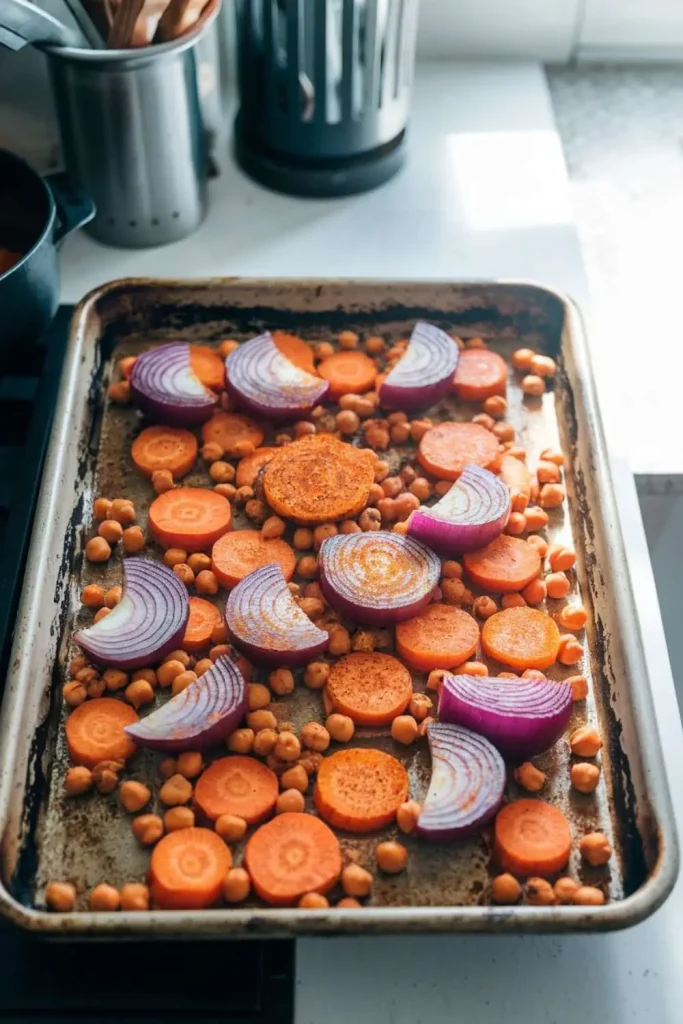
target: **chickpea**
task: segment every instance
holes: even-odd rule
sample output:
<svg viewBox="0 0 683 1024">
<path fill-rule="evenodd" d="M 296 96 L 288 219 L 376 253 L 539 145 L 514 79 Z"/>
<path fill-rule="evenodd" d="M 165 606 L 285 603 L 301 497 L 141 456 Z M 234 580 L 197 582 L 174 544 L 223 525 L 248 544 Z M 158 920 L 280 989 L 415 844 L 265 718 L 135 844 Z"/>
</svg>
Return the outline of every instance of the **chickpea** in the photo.
<svg viewBox="0 0 683 1024">
<path fill-rule="evenodd" d="M 573 787 L 580 792 L 588 794 L 594 792 L 598 784 L 600 776 L 600 766 L 586 762 L 572 764 L 570 771 L 571 782 Z"/>
<path fill-rule="evenodd" d="M 557 659 L 562 665 L 573 665 L 578 663 L 583 656 L 584 649 L 581 643 L 574 637 L 570 634 L 561 636 L 559 649 Z"/>
<path fill-rule="evenodd" d="M 375 647 L 375 638 L 373 633 L 368 630 L 358 630 L 353 635 L 351 639 L 351 646 L 353 651 L 370 652 L 374 651 Z"/>
<path fill-rule="evenodd" d="M 352 739 L 355 731 L 355 727 L 352 719 L 348 716 L 336 713 L 332 713 L 327 718 L 325 722 L 325 726 L 331 737 L 335 742 L 346 743 Z"/>
<path fill-rule="evenodd" d="M 401 445 L 406 444 L 410 437 L 410 425 L 407 423 L 396 423 L 390 427 L 390 436 L 391 440 L 394 444 Z"/>
<path fill-rule="evenodd" d="M 68 769 L 65 777 L 64 786 L 65 793 L 69 796 L 73 796 L 80 795 L 90 790 L 93 785 L 93 778 L 90 769 L 82 766 L 77 766 Z"/>
<path fill-rule="evenodd" d="M 417 722 L 421 722 L 429 715 L 433 708 L 433 703 L 430 697 L 425 693 L 413 693 L 408 706 L 408 712 Z"/>
<path fill-rule="evenodd" d="M 410 426 L 410 435 L 411 439 L 415 444 L 419 443 L 424 435 L 433 425 L 430 420 L 424 418 L 420 420 L 413 420 Z"/>
<path fill-rule="evenodd" d="M 303 895 L 300 899 L 297 905 L 299 908 L 306 909 L 325 909 L 329 907 L 329 902 L 325 896 L 316 892 L 311 892 Z"/>
<path fill-rule="evenodd" d="M 548 596 L 554 599 L 560 599 L 566 597 L 570 590 L 570 583 L 564 572 L 554 572 L 547 575 L 545 580 Z"/>
<path fill-rule="evenodd" d="M 198 594 L 205 594 L 214 595 L 218 592 L 219 586 L 217 577 L 211 570 L 205 569 L 198 573 L 195 580 L 195 589 Z"/>
<path fill-rule="evenodd" d="M 248 685 L 248 706 L 250 711 L 255 711 L 267 707 L 271 700 L 271 693 L 267 686 L 263 684 L 256 684 L 252 683 Z"/>
<path fill-rule="evenodd" d="M 231 484 L 222 483 L 214 486 L 214 491 L 224 497 L 229 501 L 233 501 L 235 497 L 237 489 Z"/>
<path fill-rule="evenodd" d="M 540 377 L 551 377 L 555 375 L 557 367 L 555 362 L 552 358 L 538 354 L 533 356 L 531 360 L 530 367 L 532 374 L 536 374 Z"/>
<path fill-rule="evenodd" d="M 523 671 L 521 678 L 526 679 L 530 679 L 542 681 L 546 679 L 545 674 L 539 670 L 535 669 L 527 669 Z"/>
<path fill-rule="evenodd" d="M 336 415 L 336 428 L 343 436 L 350 436 L 357 432 L 360 427 L 360 419 L 357 413 L 350 409 L 345 409 Z"/>
<path fill-rule="evenodd" d="M 588 689 L 588 682 L 586 676 L 582 675 L 575 675 L 577 676 L 568 677 L 565 681 L 571 685 L 572 691 L 572 699 L 574 702 L 583 700 L 587 697 Z"/>
<path fill-rule="evenodd" d="M 158 682 L 161 687 L 167 687 L 171 685 L 174 679 L 185 671 L 185 667 L 182 662 L 173 660 L 162 663 L 157 670 L 157 678 Z"/>
<path fill-rule="evenodd" d="M 195 826 L 195 815 L 193 810 L 189 807 L 177 805 L 166 810 L 163 816 L 163 824 L 166 832 L 170 832 Z"/>
<path fill-rule="evenodd" d="M 144 534 L 140 526 L 131 526 L 123 530 L 122 535 L 122 542 L 123 548 L 126 554 L 134 554 L 140 552 L 144 547 Z"/>
<path fill-rule="evenodd" d="M 104 603 L 104 597 L 105 593 L 102 587 L 94 584 L 90 584 L 85 587 L 81 593 L 81 603 L 87 607 L 97 609 L 102 607 Z"/>
<path fill-rule="evenodd" d="M 93 504 L 93 517 L 97 520 L 105 520 L 110 518 L 111 512 L 111 501 L 105 497 L 96 498 Z"/>
<path fill-rule="evenodd" d="M 459 674 L 464 674 L 468 675 L 486 677 L 488 674 L 488 669 L 483 663 L 475 661 L 469 661 L 457 666 L 455 671 Z"/>
<path fill-rule="evenodd" d="M 227 737 L 226 744 L 228 749 L 235 753 L 244 755 L 250 753 L 255 747 L 255 733 L 253 729 L 249 728 L 238 728 Z"/>
<path fill-rule="evenodd" d="M 283 761 L 292 762 L 296 761 L 301 755 L 301 745 L 299 740 L 293 732 L 284 732 L 279 735 L 274 750 L 274 754 Z"/>
<path fill-rule="evenodd" d="M 176 548 L 170 548 L 164 553 L 163 560 L 164 564 L 173 569 L 177 565 L 186 563 L 188 556 L 186 551 Z"/>
<path fill-rule="evenodd" d="M 253 729 L 256 734 L 264 729 L 271 729 L 275 730 L 277 726 L 277 720 L 274 714 L 270 711 L 263 709 L 250 712 L 246 718 L 248 727 Z"/>
<path fill-rule="evenodd" d="M 297 567 L 298 573 L 306 579 L 313 579 L 318 577 L 318 562 L 316 556 L 303 556 L 299 561 Z"/>
<path fill-rule="evenodd" d="M 119 788 L 119 800 L 126 811 L 133 814 L 137 813 L 148 804 L 151 798 L 151 792 L 147 786 L 137 781 L 131 780 L 122 782 Z"/>
<path fill-rule="evenodd" d="M 365 350 L 370 355 L 380 355 L 386 351 L 386 345 L 384 339 L 380 336 L 369 336 L 364 343 Z"/>
<path fill-rule="evenodd" d="M 348 534 L 362 532 L 360 527 L 357 523 L 352 520 L 343 520 L 339 525 L 339 532 L 342 534 Z"/>
<path fill-rule="evenodd" d="M 294 677 L 291 671 L 286 668 L 279 668 L 270 673 L 268 680 L 269 685 L 272 691 L 279 696 L 283 696 L 293 692 L 295 684 Z"/>
<path fill-rule="evenodd" d="M 295 549 L 300 551 L 313 549 L 313 534 L 312 530 L 305 528 L 299 528 L 294 532 L 293 541 L 293 545 Z"/>
<path fill-rule="evenodd" d="M 397 874 L 404 870 L 406 866 L 408 858 L 408 850 L 401 844 L 394 841 L 386 841 L 378 844 L 375 849 L 375 859 L 378 866 L 382 871 L 388 874 Z"/>
<path fill-rule="evenodd" d="M 559 484 L 550 484 L 545 484 L 541 487 L 539 499 L 540 505 L 544 508 L 560 508 L 564 501 L 566 496 L 564 487 Z"/>
<path fill-rule="evenodd" d="M 522 889 L 518 881 L 509 873 L 504 873 L 495 877 L 492 882 L 491 893 L 493 902 L 500 905 L 512 905 L 518 902 L 522 894 Z"/>
<path fill-rule="evenodd" d="M 88 561 L 97 563 L 107 561 L 111 555 L 111 548 L 107 540 L 100 536 L 97 536 L 90 539 L 87 543 L 85 549 L 85 555 Z"/>
<path fill-rule="evenodd" d="M 45 898 L 47 906 L 50 910 L 57 912 L 69 912 L 73 910 L 76 900 L 76 889 L 70 882 L 58 882 L 56 881 L 48 883 L 45 893 Z"/>
<path fill-rule="evenodd" d="M 602 743 L 599 734 L 595 728 L 588 726 L 582 726 L 577 729 L 571 734 L 569 742 L 572 754 L 582 757 L 595 757 L 602 747 Z"/>
<path fill-rule="evenodd" d="M 359 336 L 354 331 L 346 330 L 339 333 L 338 342 L 341 349 L 356 349 L 359 343 Z"/>
<path fill-rule="evenodd" d="M 527 879 L 524 889 L 524 894 L 527 902 L 533 905 L 553 905 L 555 901 L 555 896 L 552 885 L 545 879 L 535 877 Z"/>
<path fill-rule="evenodd" d="M 354 898 L 350 897 L 344 897 L 337 902 L 336 907 L 344 909 L 360 909 L 362 906 L 358 900 Z"/>
<path fill-rule="evenodd" d="M 530 370 L 532 360 L 536 354 L 530 348 L 520 348 L 513 353 L 511 360 L 513 367 L 520 372 L 525 372 Z"/>
<path fill-rule="evenodd" d="M 495 422 L 493 416 L 486 413 L 476 414 L 472 419 L 472 422 L 483 427 L 489 431 L 493 429 Z"/>
<path fill-rule="evenodd" d="M 159 766 L 160 775 L 165 779 L 169 778 L 176 773 L 176 759 L 168 757 L 163 760 Z"/>
<path fill-rule="evenodd" d="M 249 875 L 245 869 L 240 867 L 233 867 L 227 873 L 223 885 L 223 896 L 227 903 L 235 903 L 244 901 L 249 894 L 251 886 Z"/>
<path fill-rule="evenodd" d="M 523 513 L 525 521 L 525 528 L 527 532 L 533 532 L 544 528 L 549 523 L 549 515 L 541 508 L 536 506 L 526 507 Z"/>
<path fill-rule="evenodd" d="M 207 442 L 201 449 L 201 455 L 204 460 L 211 463 L 221 460 L 224 454 L 224 450 L 222 446 L 215 442 Z"/>
<path fill-rule="evenodd" d="M 523 378 L 521 385 L 522 390 L 525 395 L 535 397 L 540 397 L 545 391 L 545 384 L 543 378 L 536 375 L 528 375 Z"/>
<path fill-rule="evenodd" d="M 159 797 L 162 803 L 168 807 L 182 805 L 188 803 L 192 796 L 193 788 L 189 780 L 179 773 L 177 773 L 166 780 L 159 792 Z"/>
<path fill-rule="evenodd" d="M 576 562 L 576 555 L 574 551 L 561 545 L 552 545 L 548 550 L 548 561 L 553 572 L 566 571 L 572 568 Z"/>
<path fill-rule="evenodd" d="M 85 702 L 88 696 L 86 684 L 78 680 L 73 680 L 66 683 L 62 689 L 62 695 L 65 703 L 70 707 L 74 708 Z"/>
<path fill-rule="evenodd" d="M 570 904 L 573 900 L 573 896 L 579 887 L 578 883 L 568 876 L 565 876 L 558 879 L 555 883 L 553 889 L 556 903 L 561 904 Z"/>
<path fill-rule="evenodd" d="M 572 903 L 576 905 L 591 905 L 595 906 L 604 904 L 605 900 L 604 893 L 596 887 L 588 886 L 580 886 L 575 891 L 572 898 Z"/>
<path fill-rule="evenodd" d="M 507 411 L 507 401 L 503 396 L 497 395 L 493 395 L 484 400 L 482 407 L 485 414 L 494 419 L 502 419 Z"/>
<path fill-rule="evenodd" d="M 240 841 L 246 833 L 247 827 L 246 821 L 240 817 L 232 814 L 223 814 L 216 819 L 214 826 L 216 833 L 227 843 Z"/>
<path fill-rule="evenodd" d="M 195 579 L 194 574 L 190 567 L 185 563 L 180 563 L 173 566 L 173 571 L 178 578 L 188 587 L 192 585 Z"/>
<path fill-rule="evenodd" d="M 388 497 L 384 497 L 378 501 L 376 507 L 381 517 L 382 523 L 387 524 L 393 522 L 396 518 L 395 503 L 394 499 Z"/>
<path fill-rule="evenodd" d="M 130 525 L 135 521 L 136 515 L 135 508 L 132 501 L 128 499 L 123 499 L 117 498 L 112 501 L 111 508 L 111 518 L 117 521 L 124 526 Z"/>
<path fill-rule="evenodd" d="M 320 752 L 324 751 L 329 747 L 330 741 L 330 735 L 327 729 L 322 725 L 316 722 L 309 722 L 303 728 L 301 732 L 301 742 L 303 747 L 309 750 Z"/>
<path fill-rule="evenodd" d="M 338 656 L 349 653 L 351 649 L 350 635 L 344 627 L 336 625 L 329 630 L 329 636 L 328 653 L 333 656 Z M 313 663 L 316 664 L 324 664 L 322 663 Z"/>
<path fill-rule="evenodd" d="M 379 530 L 381 527 L 381 514 L 377 509 L 371 508 L 366 508 L 361 514 L 358 521 L 362 531 L 367 532 Z"/>
<path fill-rule="evenodd" d="M 313 776 L 317 773 L 323 760 L 323 754 L 318 752 L 306 751 L 300 759 L 298 763 L 306 772 L 308 776 Z"/>
<path fill-rule="evenodd" d="M 423 477 L 417 477 L 409 486 L 410 493 L 414 495 L 420 503 L 429 499 L 432 494 L 432 487 L 429 481 Z"/>
<path fill-rule="evenodd" d="M 538 465 L 537 470 L 537 478 L 540 484 L 553 483 L 559 483 L 561 480 L 561 472 L 559 467 L 554 463 L 541 460 Z"/>
<path fill-rule="evenodd" d="M 245 504 L 255 497 L 252 487 L 245 485 L 237 489 L 234 496 L 235 503 L 247 505 Z"/>
<path fill-rule="evenodd" d="M 92 891 L 89 897 L 89 909 L 93 911 L 114 911 L 120 909 L 120 895 L 117 889 L 105 883 L 96 886 Z"/>
<path fill-rule="evenodd" d="M 94 616 L 93 619 L 94 622 L 98 622 L 109 614 L 112 610 L 106 607 L 104 607 L 97 611 Z"/>
<path fill-rule="evenodd" d="M 308 774 L 305 769 L 301 764 L 295 764 L 294 766 L 286 769 L 282 774 L 280 778 L 280 783 L 283 790 L 289 791 L 294 790 L 304 795 L 308 787 Z"/>
<path fill-rule="evenodd" d="M 259 731 L 254 735 L 253 742 L 253 750 L 256 755 L 266 757 L 272 754 L 275 748 L 278 739 L 278 735 L 274 728 L 266 728 Z"/>
<path fill-rule="evenodd" d="M 585 627 L 587 619 L 587 613 L 581 604 L 576 603 L 566 605 L 561 611 L 558 616 L 558 622 L 564 628 L 574 630 L 580 630 Z"/>
<path fill-rule="evenodd" d="M 511 506 L 512 511 L 517 512 L 524 513 L 528 506 L 528 497 L 525 493 L 513 488 L 510 492 Z M 525 518 L 525 531 L 527 528 Z"/>
<path fill-rule="evenodd" d="M 537 535 L 533 535 L 527 538 L 527 543 L 533 547 L 535 547 L 538 552 L 542 560 L 545 556 L 548 549 L 548 544 L 544 539 Z"/>
<path fill-rule="evenodd" d="M 214 662 L 223 656 L 229 656 L 232 649 L 230 646 L 224 643 L 220 643 L 211 648 L 209 652 L 210 661 Z"/>
<path fill-rule="evenodd" d="M 347 895 L 357 898 L 361 897 L 365 897 L 369 895 L 373 882 L 372 874 L 358 864 L 352 863 L 343 868 L 341 876 L 341 884 L 344 891 Z"/>
<path fill-rule="evenodd" d="M 110 400 L 117 404 L 126 404 L 130 398 L 130 383 L 126 380 L 121 381 L 110 384 L 107 390 L 107 394 Z"/>
<path fill-rule="evenodd" d="M 233 339 L 224 339 L 219 346 L 219 353 L 222 359 L 226 359 L 230 353 L 236 350 L 239 346 L 239 342 Z"/>
<path fill-rule="evenodd" d="M 396 818 L 399 829 L 405 834 L 409 834 L 414 831 L 421 809 L 420 805 L 415 800 L 408 800 L 399 806 L 396 813 Z"/>
<path fill-rule="evenodd" d="M 221 484 L 228 484 L 233 482 L 235 477 L 235 469 L 229 462 L 219 459 L 211 463 L 208 470 L 210 478 L 216 483 Z"/>
<path fill-rule="evenodd" d="M 501 422 L 495 424 L 491 432 L 496 436 L 501 443 L 506 442 L 512 442 L 515 438 L 515 431 L 512 424 Z"/>
<path fill-rule="evenodd" d="M 408 519 L 412 512 L 417 510 L 420 506 L 420 501 L 414 493 L 409 492 L 400 494 L 395 500 L 394 505 L 394 509 L 396 516 L 399 521 L 404 521 Z"/>
<path fill-rule="evenodd" d="M 394 740 L 408 746 L 417 739 L 418 733 L 418 725 L 414 717 L 410 715 L 400 715 L 393 720 L 391 726 L 391 735 Z"/>
<path fill-rule="evenodd" d="M 127 686 L 129 682 L 129 678 L 128 674 L 120 670 L 114 669 L 107 669 L 104 673 L 102 677 L 109 692 L 115 692 Z"/>
<path fill-rule="evenodd" d="M 382 480 L 380 485 L 385 497 L 390 499 L 399 495 L 403 489 L 403 483 L 399 476 L 388 476 Z"/>
<path fill-rule="evenodd" d="M 440 669 L 435 669 L 429 673 L 426 685 L 426 689 L 433 692 L 440 693 L 443 684 L 443 680 L 446 670 Z"/>
<path fill-rule="evenodd" d="M 462 580 L 454 579 L 443 579 L 441 582 L 441 588 L 444 603 L 452 605 L 464 605 L 471 604 L 474 599 L 472 593 L 464 584 Z"/>
<path fill-rule="evenodd" d="M 177 772 L 187 779 L 193 779 L 200 775 L 203 768 L 203 761 L 202 754 L 197 751 L 184 751 L 178 755 L 177 762 Z"/>
<path fill-rule="evenodd" d="M 152 485 L 156 493 L 160 495 L 174 488 L 174 479 L 170 470 L 166 469 L 161 469 L 153 471 L 151 478 Z"/>
<path fill-rule="evenodd" d="M 143 845 L 152 845 L 160 839 L 164 832 L 164 828 L 162 820 L 158 815 L 152 814 L 143 814 L 134 818 L 132 822 L 132 831 L 136 839 Z"/>
<path fill-rule="evenodd" d="M 510 515 L 505 530 L 506 533 L 513 536 L 518 536 L 522 534 L 526 531 L 526 520 L 523 513 L 513 511 Z"/>
<path fill-rule="evenodd" d="M 434 492 L 436 496 L 441 497 L 450 491 L 452 485 L 452 481 L 438 481 L 434 486 Z"/>
<path fill-rule="evenodd" d="M 547 595 L 547 585 L 542 579 L 538 578 L 531 581 L 520 593 L 528 605 L 536 606 L 542 603 L 545 599 Z"/>
<path fill-rule="evenodd" d="M 149 910 L 150 898 L 149 890 L 147 886 L 141 883 L 127 883 L 120 889 L 120 905 L 122 910 L 129 911 L 144 911 Z"/>
<path fill-rule="evenodd" d="M 75 677 L 81 670 L 89 666 L 86 658 L 82 655 L 77 655 L 70 660 L 68 668 L 69 673 Z"/>
<path fill-rule="evenodd" d="M 530 762 L 525 762 L 514 770 L 514 778 L 521 787 L 530 792 L 539 792 L 545 784 L 546 778 L 546 774 L 538 769 Z"/>
</svg>

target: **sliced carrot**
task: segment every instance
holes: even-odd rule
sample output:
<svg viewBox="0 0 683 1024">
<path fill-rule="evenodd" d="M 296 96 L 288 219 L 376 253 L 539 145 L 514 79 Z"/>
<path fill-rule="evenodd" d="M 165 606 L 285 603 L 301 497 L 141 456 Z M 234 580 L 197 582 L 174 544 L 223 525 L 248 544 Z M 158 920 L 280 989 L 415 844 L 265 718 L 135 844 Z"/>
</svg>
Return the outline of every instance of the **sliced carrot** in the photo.
<svg viewBox="0 0 683 1024">
<path fill-rule="evenodd" d="M 504 455 L 501 460 L 499 476 L 511 491 L 517 491 L 525 496 L 529 500 L 531 496 L 531 488 L 532 480 L 530 471 L 523 461 L 508 455 Z"/>
<path fill-rule="evenodd" d="M 232 865 L 232 856 L 224 841 L 210 828 L 189 827 L 169 832 L 154 846 L 150 862 L 150 887 L 154 902 L 160 909 L 200 909 L 212 906 L 219 898 L 225 876 Z"/>
<path fill-rule="evenodd" d="M 137 713 L 129 704 L 115 698 L 102 697 L 89 700 L 74 709 L 66 719 L 65 730 L 69 756 L 75 764 L 91 768 L 104 760 L 127 761 L 135 752 L 137 747 L 124 731 L 124 727 L 133 724 L 139 720 Z"/>
<path fill-rule="evenodd" d="M 327 434 L 304 437 L 279 450 L 265 468 L 263 476 L 265 497 L 274 512 L 303 525 L 341 520 L 357 515 L 367 504 L 374 479 L 374 452 L 358 449 Z"/>
<path fill-rule="evenodd" d="M 436 669 L 448 669 L 467 661 L 476 651 L 479 639 L 479 628 L 475 618 L 456 606 L 437 603 L 430 605 L 416 616 L 396 625 L 396 652 L 413 668 L 425 671 Z"/>
<path fill-rule="evenodd" d="M 259 531 L 251 530 L 242 530 L 224 534 L 214 545 L 212 551 L 212 569 L 221 584 L 227 588 L 233 587 L 247 575 L 257 569 L 269 564 L 276 563 L 281 566 L 286 582 L 292 579 L 296 563 L 296 558 L 293 550 L 287 542 L 280 538 L 264 539 Z"/>
<path fill-rule="evenodd" d="M 520 591 L 538 575 L 541 567 L 541 558 L 536 547 L 517 537 L 503 534 L 484 548 L 464 555 L 463 560 L 466 571 L 470 579 L 485 589 L 498 593 L 510 593 Z"/>
<path fill-rule="evenodd" d="M 197 456 L 198 446 L 196 438 L 189 430 L 165 426 L 152 426 L 143 430 L 134 440 L 131 449 L 132 459 L 137 469 L 146 476 L 151 477 L 156 470 L 168 470 L 176 479 L 185 475 L 192 469 Z"/>
<path fill-rule="evenodd" d="M 249 824 L 260 822 L 273 810 L 278 797 L 279 787 L 277 776 L 265 765 L 254 758 L 243 756 L 231 756 L 219 759 L 206 768 L 195 785 L 194 800 L 197 807 L 209 820 L 214 821 L 224 814 L 232 814 L 241 817 Z"/>
<path fill-rule="evenodd" d="M 256 449 L 253 454 L 243 457 L 237 465 L 235 482 L 237 487 L 249 486 L 252 487 L 260 471 L 274 456 L 280 449 L 272 447 L 262 447 Z"/>
<path fill-rule="evenodd" d="M 482 646 L 486 655 L 515 669 L 546 669 L 555 663 L 560 645 L 560 632 L 554 620 L 548 615 L 540 610 L 524 606 L 508 608 L 494 614 L 485 622 L 482 631 Z"/>
<path fill-rule="evenodd" d="M 418 459 L 423 468 L 438 478 L 445 480 L 455 480 L 463 470 L 466 464 L 471 463 L 490 469 L 497 468 L 499 453 L 499 444 L 494 434 L 478 424 L 454 422 L 445 422 L 431 428 L 423 435 L 418 451 Z"/>
<path fill-rule="evenodd" d="M 190 346 L 190 366 L 192 370 L 204 386 L 216 391 L 222 391 L 225 387 L 225 365 L 218 352 L 206 346 Z"/>
<path fill-rule="evenodd" d="M 193 595 L 189 600 L 189 616 L 184 637 L 181 646 L 186 650 L 191 652 L 198 651 L 205 647 L 211 642 L 213 630 L 222 624 L 222 617 L 218 609 L 210 601 Z"/>
<path fill-rule="evenodd" d="M 311 374 L 316 375 L 313 348 L 300 337 L 283 331 L 272 331 L 272 337 L 278 350 L 293 364 Z"/>
<path fill-rule="evenodd" d="M 209 547 L 231 528 L 232 517 L 230 505 L 226 498 L 209 489 L 199 488 L 178 488 L 164 492 L 153 501 L 149 509 L 148 518 L 150 529 L 155 540 L 166 548 L 174 547 L 190 552 L 202 551 Z"/>
<path fill-rule="evenodd" d="M 318 772 L 314 794 L 314 804 L 321 815 L 331 826 L 357 833 L 363 833 L 380 829 L 393 821 L 398 808 L 408 797 L 408 776 L 402 764 L 394 757 L 374 748 L 353 748 L 336 752 L 322 761 Z"/>
<path fill-rule="evenodd" d="M 274 906 L 286 906 L 296 902 L 307 892 L 326 893 L 336 884 L 343 868 L 339 840 L 325 823 L 310 814 L 285 812 L 258 828 L 246 845 L 244 859 L 254 890 L 261 899 Z"/>
<path fill-rule="evenodd" d="M 361 394 L 373 388 L 377 374 L 377 368 L 374 362 L 363 352 L 356 350 L 346 350 L 337 352 L 323 360 L 318 367 L 318 374 L 330 383 L 329 393 L 331 398 L 336 398 L 346 394 Z"/>
<path fill-rule="evenodd" d="M 411 675 L 396 657 L 377 652 L 370 653 L 356 652 L 340 659 L 330 670 L 326 690 L 335 710 L 349 716 L 359 725 L 388 725 L 405 710 L 413 694 Z"/>
<path fill-rule="evenodd" d="M 488 349 L 475 348 L 461 351 L 453 382 L 453 387 L 457 395 L 465 401 L 478 402 L 495 395 L 506 396 L 507 367 L 505 361 L 496 353 Z"/>
<path fill-rule="evenodd" d="M 251 443 L 256 449 L 264 442 L 264 432 L 260 425 L 248 417 L 236 413 L 219 410 L 202 426 L 202 436 L 204 443 L 218 443 L 229 456 L 243 454 L 237 446 L 243 443 Z"/>
<path fill-rule="evenodd" d="M 498 813 L 495 823 L 495 856 L 500 865 L 506 870 L 521 876 L 547 876 L 559 871 L 567 864 L 570 855 L 572 842 L 571 830 L 565 815 L 553 805 L 535 799 L 522 799 L 505 805 Z"/>
</svg>

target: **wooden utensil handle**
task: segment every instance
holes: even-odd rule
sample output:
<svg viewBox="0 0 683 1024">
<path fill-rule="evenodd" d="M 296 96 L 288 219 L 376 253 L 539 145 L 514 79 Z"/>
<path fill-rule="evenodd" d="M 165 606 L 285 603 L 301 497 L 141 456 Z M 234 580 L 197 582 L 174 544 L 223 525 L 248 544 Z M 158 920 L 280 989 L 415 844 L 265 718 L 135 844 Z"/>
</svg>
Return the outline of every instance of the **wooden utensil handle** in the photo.
<svg viewBox="0 0 683 1024">
<path fill-rule="evenodd" d="M 167 42 L 180 36 L 196 23 L 208 1 L 206 0 L 170 0 L 159 21 L 154 37 L 153 42 L 158 43 Z"/>
<path fill-rule="evenodd" d="M 108 47 L 114 49 L 131 47 L 137 21 L 145 5 L 146 0 L 122 0 L 116 10 L 107 42 Z"/>
</svg>

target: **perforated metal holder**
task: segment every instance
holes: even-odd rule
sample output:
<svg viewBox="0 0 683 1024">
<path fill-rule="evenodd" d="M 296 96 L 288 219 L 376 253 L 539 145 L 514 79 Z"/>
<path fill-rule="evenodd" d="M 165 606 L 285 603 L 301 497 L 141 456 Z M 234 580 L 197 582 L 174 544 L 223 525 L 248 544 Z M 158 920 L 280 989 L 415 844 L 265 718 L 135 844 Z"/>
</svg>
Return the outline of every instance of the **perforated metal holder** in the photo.
<svg viewBox="0 0 683 1024">
<path fill-rule="evenodd" d="M 240 107 L 235 124 L 235 157 L 246 172 L 266 186 L 293 194 L 313 196 L 336 196 L 368 190 L 388 180 L 403 163 L 413 75 L 418 0 L 236 0 Z"/>
</svg>

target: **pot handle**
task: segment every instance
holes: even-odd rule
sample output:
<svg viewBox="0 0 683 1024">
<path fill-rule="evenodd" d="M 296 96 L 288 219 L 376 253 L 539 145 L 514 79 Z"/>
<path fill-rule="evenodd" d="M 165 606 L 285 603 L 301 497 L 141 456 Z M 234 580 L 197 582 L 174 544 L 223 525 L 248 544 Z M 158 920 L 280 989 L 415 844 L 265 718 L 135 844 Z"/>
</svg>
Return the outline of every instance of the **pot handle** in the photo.
<svg viewBox="0 0 683 1024">
<path fill-rule="evenodd" d="M 91 221 L 95 216 L 96 208 L 92 199 L 79 189 L 73 182 L 66 173 L 61 172 L 46 176 L 45 180 L 53 196 L 57 211 L 57 218 L 54 233 L 54 241 L 57 245 L 70 233 Z"/>
</svg>

